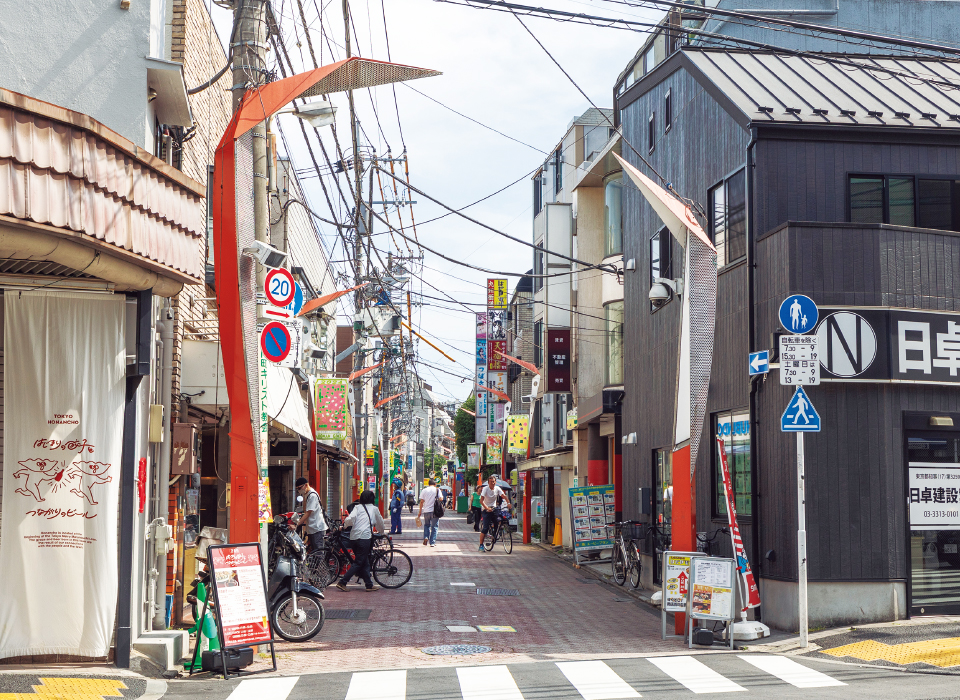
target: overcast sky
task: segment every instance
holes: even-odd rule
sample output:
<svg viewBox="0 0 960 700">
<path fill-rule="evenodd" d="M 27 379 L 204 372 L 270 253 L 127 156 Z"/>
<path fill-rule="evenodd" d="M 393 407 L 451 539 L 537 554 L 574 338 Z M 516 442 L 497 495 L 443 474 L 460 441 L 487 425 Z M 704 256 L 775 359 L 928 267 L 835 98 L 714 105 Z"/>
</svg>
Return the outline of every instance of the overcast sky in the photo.
<svg viewBox="0 0 960 700">
<path fill-rule="evenodd" d="M 591 106 L 511 14 L 422 0 L 383 0 L 393 62 L 441 70 L 442 76 L 410 82 L 411 86 L 461 113 L 545 152 L 553 150 L 571 121 Z M 519 183 L 490 199 L 464 211 L 470 216 L 524 240 L 532 240 L 532 186 L 528 175 L 548 156 L 483 128 L 399 84 L 395 87 L 399 118 L 390 86 L 371 90 L 379 118 L 379 128 L 367 90 L 355 93 L 362 128 L 382 156 L 389 146 L 396 157 L 406 144 L 412 184 L 456 209 L 491 194 L 522 177 Z M 612 85 L 647 35 L 525 17 L 526 24 L 598 107 L 611 107 Z M 420 341 L 421 360 L 459 376 L 450 376 L 421 363 L 421 374 L 443 398 L 462 400 L 470 394 L 472 382 L 459 379 L 474 373 L 474 318 L 452 302 L 424 301 L 446 307 L 426 306 L 413 310 L 417 328 L 458 361 L 453 363 Z M 420 242 L 453 258 L 488 268 L 521 273 L 533 267 L 531 250 L 453 215 L 416 227 Z M 464 303 L 485 303 L 485 275 L 427 253 L 424 262 L 424 280 Z M 343 58 L 343 24 L 340 1 L 303 0 L 314 48 L 323 64 Z M 387 61 L 381 0 L 351 1 L 356 34 L 354 53 Z M 298 70 L 312 67 L 296 0 L 273 0 L 287 47 Z M 575 12 L 657 21 L 663 13 L 631 8 L 601 0 L 538 0 L 534 5 Z M 293 116 L 279 119 L 297 169 L 313 167 Z M 343 149 L 349 148 L 349 123 L 346 95 L 338 94 L 331 97 L 338 109 L 338 131 Z M 446 212 L 415 193 L 414 217 L 422 223 Z M 314 208 L 321 212 L 328 210 L 316 177 L 302 180 Z M 214 6 L 213 13 L 222 39 L 229 31 L 230 13 Z M 434 297 L 444 296 L 415 280 L 413 290 Z M 335 239 L 334 228 L 320 224 L 329 250 Z M 376 244 L 383 251 L 393 246 L 388 235 L 376 235 Z M 321 130 L 330 153 L 334 153 L 330 128 Z M 333 260 L 344 260 L 342 245 L 333 249 Z M 518 278 L 510 277 L 511 294 Z M 402 213 L 409 224 L 409 206 Z"/>
</svg>

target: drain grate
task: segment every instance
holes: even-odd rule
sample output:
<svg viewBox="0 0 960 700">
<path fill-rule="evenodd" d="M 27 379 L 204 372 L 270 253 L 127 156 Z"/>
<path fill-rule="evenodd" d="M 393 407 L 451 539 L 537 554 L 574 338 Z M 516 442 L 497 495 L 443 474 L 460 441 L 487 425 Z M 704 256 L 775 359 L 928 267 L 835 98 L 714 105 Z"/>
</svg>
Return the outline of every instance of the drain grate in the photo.
<svg viewBox="0 0 960 700">
<path fill-rule="evenodd" d="M 475 593 L 479 595 L 498 596 L 519 596 L 520 594 L 519 590 L 515 589 L 485 588 L 477 588 Z"/>
<path fill-rule="evenodd" d="M 327 609 L 325 612 L 325 618 L 329 620 L 332 619 L 355 620 L 368 620 L 372 610 L 366 609 Z"/>
<path fill-rule="evenodd" d="M 486 653 L 491 651 L 491 647 L 475 645 L 443 645 L 439 646 L 422 648 L 421 651 L 426 654 L 433 655 L 466 655 Z"/>
</svg>

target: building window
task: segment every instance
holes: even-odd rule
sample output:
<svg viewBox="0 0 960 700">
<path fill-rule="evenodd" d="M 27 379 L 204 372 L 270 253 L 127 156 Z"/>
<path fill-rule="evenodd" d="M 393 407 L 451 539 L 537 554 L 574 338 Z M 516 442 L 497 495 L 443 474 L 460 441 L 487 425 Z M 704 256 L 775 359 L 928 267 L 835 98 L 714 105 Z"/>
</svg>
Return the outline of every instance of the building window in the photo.
<svg viewBox="0 0 960 700">
<path fill-rule="evenodd" d="M 734 493 L 737 515 L 748 517 L 752 515 L 752 472 L 750 458 L 750 428 L 749 413 L 743 410 L 715 414 L 714 419 L 715 437 L 723 438 L 732 488 Z M 715 482 L 714 517 L 727 517 L 727 511 L 719 451 L 719 447 L 714 441 L 714 476 Z"/>
<path fill-rule="evenodd" d="M 665 96 L 664 103 L 664 128 L 665 132 L 669 129 L 672 123 L 672 91 L 668 90 Z"/>
<path fill-rule="evenodd" d="M 708 230 L 718 254 L 718 268 L 736 261 L 746 256 L 746 213 L 745 190 L 745 172 L 743 168 L 733 175 L 709 190 L 708 197 L 709 215 Z"/>
<path fill-rule="evenodd" d="M 543 207 L 543 176 L 542 172 L 533 179 L 533 198 L 534 216 L 538 215 L 541 211 Z"/>
<path fill-rule="evenodd" d="M 622 253 L 622 172 L 604 178 L 604 208 L 605 256 L 609 256 Z"/>
<path fill-rule="evenodd" d="M 563 185 L 562 178 L 562 151 L 559 147 L 554 154 L 554 198 L 558 197 Z"/>
<path fill-rule="evenodd" d="M 624 301 L 617 301 L 604 305 L 605 327 L 605 384 L 609 386 L 623 384 L 623 337 Z"/>
<path fill-rule="evenodd" d="M 672 481 L 672 454 L 670 449 L 658 449 L 653 452 L 654 494 L 656 523 L 668 538 L 671 533 L 673 488 Z"/>
<path fill-rule="evenodd" d="M 535 365 L 539 368 L 543 366 L 543 342 L 544 324 L 541 320 L 534 323 L 534 336 L 533 340 L 534 344 L 534 357 Z"/>
<path fill-rule="evenodd" d="M 653 152 L 655 145 L 655 112 L 651 112 L 648 121 L 648 148 L 649 152 Z"/>
<path fill-rule="evenodd" d="M 654 69 L 655 65 L 655 49 L 652 44 L 649 49 L 645 53 L 643 61 L 644 74 L 648 73 Z"/>
<path fill-rule="evenodd" d="M 533 266 L 535 275 L 541 275 L 545 274 L 546 265 L 544 248 L 541 242 L 534 247 L 534 262 Z M 533 279 L 533 288 L 534 292 L 538 292 L 544 287 L 544 278 L 541 276 L 535 276 Z"/>
<path fill-rule="evenodd" d="M 873 223 L 886 223 L 907 226 L 915 226 L 915 183 L 913 177 L 895 177 L 894 176 L 851 176 L 849 182 L 850 204 L 850 222 Z"/>
</svg>

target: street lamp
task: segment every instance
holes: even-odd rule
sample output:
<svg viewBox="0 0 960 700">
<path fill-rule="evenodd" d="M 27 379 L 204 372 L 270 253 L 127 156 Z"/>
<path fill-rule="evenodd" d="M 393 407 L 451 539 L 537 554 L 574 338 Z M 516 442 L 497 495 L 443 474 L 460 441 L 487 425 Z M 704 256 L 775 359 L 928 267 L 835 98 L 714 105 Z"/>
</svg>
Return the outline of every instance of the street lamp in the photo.
<svg viewBox="0 0 960 700">
<path fill-rule="evenodd" d="M 301 119 L 305 121 L 313 127 L 317 128 L 334 124 L 337 107 L 327 100 L 317 100 L 303 105 L 291 105 L 280 110 L 275 114 L 294 114 Z"/>
</svg>

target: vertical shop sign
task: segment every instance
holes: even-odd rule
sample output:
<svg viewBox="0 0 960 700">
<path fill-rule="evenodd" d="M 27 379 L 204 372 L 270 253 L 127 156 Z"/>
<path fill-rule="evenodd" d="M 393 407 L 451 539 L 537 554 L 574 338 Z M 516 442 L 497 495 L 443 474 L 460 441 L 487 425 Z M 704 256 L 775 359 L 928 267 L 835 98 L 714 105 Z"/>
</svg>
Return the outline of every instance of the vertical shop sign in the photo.
<svg viewBox="0 0 960 700">
<path fill-rule="evenodd" d="M 346 379 L 318 378 L 315 385 L 314 400 L 315 431 L 317 440 L 345 440 L 347 435 L 347 399 L 348 383 Z"/>
<path fill-rule="evenodd" d="M 507 452 L 510 454 L 526 454 L 528 441 L 529 417 L 526 415 L 512 415 L 507 418 L 507 427 L 508 443 Z"/>
<path fill-rule="evenodd" d="M 571 391 L 571 332 L 570 328 L 556 329 L 547 328 L 546 362 L 546 392 L 558 392 L 567 393 Z"/>
<path fill-rule="evenodd" d="M 497 465 L 501 464 L 502 458 L 502 434 L 491 434 L 489 432 L 486 436 L 486 456 L 485 465 Z"/>
<path fill-rule="evenodd" d="M 269 423 L 268 406 L 268 378 L 267 359 L 261 347 L 258 347 L 258 410 L 259 454 L 259 475 L 261 479 L 266 478 L 268 474 L 268 427 Z"/>
<path fill-rule="evenodd" d="M 487 352 L 488 360 L 488 367 L 490 371 L 502 371 L 509 369 L 509 361 L 502 356 L 507 353 L 507 340 L 494 340 L 488 342 Z"/>
<path fill-rule="evenodd" d="M 507 309 L 507 289 L 508 279 L 487 279 L 487 305 L 488 309 Z"/>
</svg>

